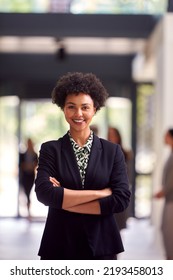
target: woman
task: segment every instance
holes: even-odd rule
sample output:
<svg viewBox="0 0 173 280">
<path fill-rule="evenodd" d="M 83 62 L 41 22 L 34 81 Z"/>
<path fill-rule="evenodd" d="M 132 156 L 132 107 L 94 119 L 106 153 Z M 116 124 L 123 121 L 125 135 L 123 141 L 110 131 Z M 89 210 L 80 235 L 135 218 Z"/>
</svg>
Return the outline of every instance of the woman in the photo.
<svg viewBox="0 0 173 280">
<path fill-rule="evenodd" d="M 30 196 L 31 190 L 33 186 L 35 178 L 35 172 L 38 161 L 37 153 L 35 152 L 33 143 L 31 139 L 29 137 L 27 140 L 27 148 L 25 152 L 23 153 L 19 153 L 19 181 L 21 186 L 23 187 L 25 195 L 26 195 L 27 203 L 28 216 L 29 220 L 31 218 L 30 209 L 31 202 L 30 200 Z"/>
<path fill-rule="evenodd" d="M 128 151 L 123 148 L 122 142 L 122 138 L 120 132 L 117 128 L 113 127 L 108 127 L 108 140 L 114 143 L 119 144 L 124 154 L 125 160 L 127 163 L 130 159 L 131 161 L 132 155 L 131 151 Z"/>
<path fill-rule="evenodd" d="M 90 129 L 90 124 L 92 119 L 95 114 L 104 104 L 107 97 L 107 92 L 98 78 L 94 75 L 90 73 L 85 74 L 76 72 L 66 74 L 59 79 L 53 91 L 52 96 L 53 103 L 57 104 L 63 111 L 65 118 L 69 125 L 69 131 L 63 137 L 56 141 L 52 141 L 42 144 L 40 152 L 37 177 L 35 183 L 37 188 L 35 188 L 38 200 L 48 206 L 49 210 L 45 228 L 43 235 L 39 252 L 41 259 L 58 259 L 62 260 L 69 259 L 73 260 L 82 259 L 115 259 L 117 254 L 123 251 L 123 246 L 120 235 L 112 213 L 123 211 L 128 206 L 129 202 L 130 194 L 126 170 L 123 154 L 119 146 L 97 137 Z"/>
<path fill-rule="evenodd" d="M 166 254 L 166 258 L 169 260 L 173 260 L 173 222 L 172 224 L 173 216 L 173 127 L 166 132 L 165 137 L 165 144 L 169 145 L 171 150 L 170 154 L 165 164 L 163 171 L 162 182 L 162 186 L 161 190 L 154 195 L 155 198 L 164 198 L 165 200 L 162 218 L 162 232 L 164 245 Z"/>
<path fill-rule="evenodd" d="M 108 127 L 108 141 L 118 144 L 121 148 L 124 155 L 125 160 L 127 167 L 127 171 L 130 184 L 132 181 L 132 152 L 127 150 L 123 148 L 122 142 L 122 138 L 119 129 L 118 129 L 114 127 Z M 115 215 L 114 215 L 119 228 L 121 230 L 125 228 L 126 228 L 126 222 L 129 215 L 129 210 L 128 208 L 124 211 L 119 213 L 115 213 Z"/>
</svg>

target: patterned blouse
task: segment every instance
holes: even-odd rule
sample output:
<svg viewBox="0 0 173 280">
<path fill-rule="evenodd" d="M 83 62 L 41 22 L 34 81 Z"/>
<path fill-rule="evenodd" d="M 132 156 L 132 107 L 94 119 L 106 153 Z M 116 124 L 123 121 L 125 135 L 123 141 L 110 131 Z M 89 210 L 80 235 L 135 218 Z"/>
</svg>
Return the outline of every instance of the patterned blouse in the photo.
<svg viewBox="0 0 173 280">
<path fill-rule="evenodd" d="M 91 133 L 87 141 L 83 147 L 80 147 L 75 141 L 70 134 L 70 132 L 68 132 L 73 149 L 76 157 L 77 163 L 79 170 L 82 182 L 82 186 L 84 189 L 85 176 L 90 154 L 93 140 L 93 133 L 91 130 Z"/>
</svg>

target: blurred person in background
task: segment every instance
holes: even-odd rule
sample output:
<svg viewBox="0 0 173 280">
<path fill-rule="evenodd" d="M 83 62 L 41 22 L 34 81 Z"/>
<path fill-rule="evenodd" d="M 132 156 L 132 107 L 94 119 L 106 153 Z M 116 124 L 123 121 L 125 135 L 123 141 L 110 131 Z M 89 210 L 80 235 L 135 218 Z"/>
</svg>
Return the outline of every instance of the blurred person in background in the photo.
<svg viewBox="0 0 173 280">
<path fill-rule="evenodd" d="M 99 132 L 98 126 L 94 124 L 92 125 L 90 125 L 90 129 L 98 136 Z"/>
<path fill-rule="evenodd" d="M 132 157 L 133 159 L 132 151 L 128 150 L 125 149 L 122 144 L 122 138 L 119 129 L 115 127 L 108 127 L 108 133 L 107 138 L 110 142 L 118 144 L 121 148 L 122 152 L 123 152 L 126 164 L 129 181 L 130 184 L 132 181 Z M 129 208 L 128 208 L 122 212 L 114 214 L 116 221 L 120 230 L 126 228 L 126 223 L 127 219 L 129 216 Z"/>
<path fill-rule="evenodd" d="M 35 178 L 35 173 L 38 161 L 38 157 L 36 152 L 35 152 L 33 143 L 31 139 L 29 137 L 27 140 L 27 144 L 26 151 L 22 153 L 21 151 L 19 154 L 19 182 L 21 187 L 23 188 L 26 199 L 27 208 L 28 216 L 29 220 L 31 218 L 30 207 L 31 203 L 30 196 L 31 190 L 33 186 Z"/>
<path fill-rule="evenodd" d="M 35 181 L 35 189 L 38 200 L 49 207 L 47 219 L 38 255 L 42 258 L 40 259 L 69 260 L 89 260 L 96 259 L 111 260 L 116 259 L 116 255 L 124 250 L 120 234 L 113 215 L 114 213 L 123 211 L 129 205 L 130 194 L 127 174 L 123 154 L 121 148 L 117 145 L 100 138 L 93 133 L 90 128 L 90 124 L 95 114 L 104 104 L 108 95 L 106 90 L 99 79 L 93 73 L 81 73 L 76 72 L 69 73 L 59 78 L 55 87 L 52 93 L 52 101 L 62 109 L 66 120 L 69 125 L 69 129 L 64 136 L 55 141 L 50 141 L 42 144 L 39 157 L 39 162 L 36 180 Z"/>
<path fill-rule="evenodd" d="M 154 198 L 161 199 L 159 198 L 164 198 L 164 205 L 162 219 L 162 223 L 161 227 L 163 239 L 164 246 L 166 255 L 166 259 L 171 260 L 173 260 L 173 128 L 171 128 L 166 131 L 164 138 L 164 143 L 170 147 L 170 153 L 168 158 L 164 165 L 162 177 L 162 187 L 155 195 L 154 193 Z"/>
</svg>

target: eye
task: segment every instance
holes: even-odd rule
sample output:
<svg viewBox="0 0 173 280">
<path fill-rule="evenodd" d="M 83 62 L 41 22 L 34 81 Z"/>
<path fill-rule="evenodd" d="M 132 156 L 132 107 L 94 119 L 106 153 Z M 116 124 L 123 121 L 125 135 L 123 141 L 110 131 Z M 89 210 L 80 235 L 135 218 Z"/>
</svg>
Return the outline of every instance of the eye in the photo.
<svg viewBox="0 0 173 280">
<path fill-rule="evenodd" d="M 90 109 L 89 106 L 84 106 L 83 105 L 82 110 L 89 110 Z"/>
<path fill-rule="evenodd" d="M 74 105 L 68 105 L 67 108 L 70 109 L 74 109 Z"/>
</svg>

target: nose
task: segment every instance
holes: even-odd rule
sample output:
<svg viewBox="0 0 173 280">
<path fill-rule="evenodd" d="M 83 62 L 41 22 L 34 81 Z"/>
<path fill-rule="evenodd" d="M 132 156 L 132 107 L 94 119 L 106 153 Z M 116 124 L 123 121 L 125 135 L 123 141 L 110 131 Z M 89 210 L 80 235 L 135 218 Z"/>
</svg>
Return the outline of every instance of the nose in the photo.
<svg viewBox="0 0 173 280">
<path fill-rule="evenodd" d="M 77 108 L 75 112 L 75 115 L 79 117 L 80 116 L 82 116 L 82 112 L 81 108 Z"/>
</svg>

